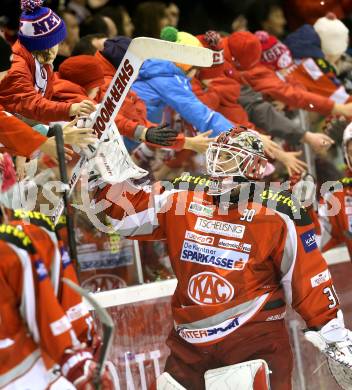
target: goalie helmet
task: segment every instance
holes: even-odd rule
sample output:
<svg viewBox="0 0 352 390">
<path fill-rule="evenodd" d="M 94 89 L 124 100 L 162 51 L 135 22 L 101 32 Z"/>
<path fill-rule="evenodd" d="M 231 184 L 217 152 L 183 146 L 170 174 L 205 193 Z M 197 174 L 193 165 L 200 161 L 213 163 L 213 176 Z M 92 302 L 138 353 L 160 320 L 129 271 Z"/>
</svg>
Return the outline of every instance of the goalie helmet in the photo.
<svg viewBox="0 0 352 390">
<path fill-rule="evenodd" d="M 253 181 L 260 180 L 263 176 L 267 163 L 264 152 L 264 146 L 261 140 L 255 132 L 251 131 L 244 127 L 235 127 L 228 131 L 221 133 L 215 142 L 210 143 L 206 153 L 207 172 L 215 181 L 229 184 L 216 191 L 220 194 L 225 192 L 234 187 L 233 183 L 237 181 Z M 213 191 L 208 194 L 216 195 Z"/>
<path fill-rule="evenodd" d="M 345 160 L 349 169 L 352 171 L 352 160 L 348 152 L 348 145 L 349 143 L 352 139 L 352 121 L 345 129 L 343 135 L 343 151 Z"/>
</svg>

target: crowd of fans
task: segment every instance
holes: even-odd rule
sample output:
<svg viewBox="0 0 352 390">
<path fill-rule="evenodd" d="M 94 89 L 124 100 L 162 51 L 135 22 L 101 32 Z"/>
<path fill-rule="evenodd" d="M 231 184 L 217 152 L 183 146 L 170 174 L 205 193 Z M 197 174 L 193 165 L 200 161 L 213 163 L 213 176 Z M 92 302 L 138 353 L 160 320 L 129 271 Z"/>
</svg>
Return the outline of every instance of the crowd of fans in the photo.
<svg viewBox="0 0 352 390">
<path fill-rule="evenodd" d="M 15 161 L 18 180 L 28 179 L 34 159 L 40 171 L 56 165 L 56 149 L 52 134 L 52 123 L 63 122 L 67 162 L 77 157 L 69 145 L 81 147 L 96 142 L 92 129 L 77 129 L 77 118 L 93 113 L 102 99 L 132 39 L 139 36 L 150 37 L 213 50 L 215 63 L 210 68 L 201 68 L 154 59 L 144 63 L 115 120 L 117 126 L 135 163 L 150 171 L 150 181 L 169 179 L 185 172 L 204 172 L 204 154 L 208 145 L 219 133 L 236 125 L 255 130 L 259 133 L 270 161 L 266 174 L 266 180 L 292 180 L 310 170 L 316 171 L 318 182 L 338 179 L 343 176 L 342 134 L 352 115 L 352 63 L 349 28 L 352 24 L 352 5 L 351 1 L 263 0 L 245 1 L 234 10 L 227 27 L 218 22 L 218 15 L 207 14 L 208 31 L 179 31 L 178 26 L 182 21 L 182 2 L 138 2 L 132 10 L 113 0 L 73 0 L 42 3 L 42 0 L 17 0 L 13 7 L 21 6 L 20 19 L 13 20 L 8 15 L 1 17 L 0 112 L 0 151 L 10 153 Z M 309 167 L 303 157 L 303 144 L 307 146 L 314 165 Z M 201 4 L 194 2 L 194 13 L 198 12 Z M 231 9 L 229 2 L 223 2 L 224 10 Z"/>
</svg>

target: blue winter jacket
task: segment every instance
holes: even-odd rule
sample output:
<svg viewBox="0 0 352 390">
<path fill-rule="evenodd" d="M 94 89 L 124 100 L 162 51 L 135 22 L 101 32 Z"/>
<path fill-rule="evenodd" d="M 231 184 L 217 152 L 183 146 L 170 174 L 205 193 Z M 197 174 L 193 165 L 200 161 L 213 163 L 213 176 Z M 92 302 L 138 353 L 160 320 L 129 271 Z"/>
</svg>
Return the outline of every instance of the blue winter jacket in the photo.
<svg viewBox="0 0 352 390">
<path fill-rule="evenodd" d="M 147 114 L 150 121 L 157 123 L 161 123 L 164 107 L 169 106 L 179 113 L 183 119 L 192 124 L 198 131 L 203 132 L 209 130 L 213 130 L 212 136 L 216 135 L 233 127 L 232 123 L 227 120 L 224 116 L 210 109 L 197 98 L 192 91 L 189 79 L 185 75 L 182 70 L 171 62 L 162 60 L 147 60 L 141 68 L 138 78 L 134 83 L 132 88 L 145 103 L 147 107 Z"/>
</svg>

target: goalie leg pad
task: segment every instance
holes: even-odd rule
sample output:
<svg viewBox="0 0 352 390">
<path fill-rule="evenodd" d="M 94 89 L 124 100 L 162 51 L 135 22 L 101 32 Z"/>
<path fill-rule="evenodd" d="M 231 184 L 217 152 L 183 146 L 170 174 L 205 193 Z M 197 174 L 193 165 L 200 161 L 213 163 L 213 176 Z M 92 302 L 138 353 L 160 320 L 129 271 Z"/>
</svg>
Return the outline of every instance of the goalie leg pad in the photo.
<svg viewBox="0 0 352 390">
<path fill-rule="evenodd" d="M 183 386 L 178 383 L 169 373 L 165 372 L 157 378 L 156 385 L 156 389 L 159 390 L 187 390 Z"/>
</svg>

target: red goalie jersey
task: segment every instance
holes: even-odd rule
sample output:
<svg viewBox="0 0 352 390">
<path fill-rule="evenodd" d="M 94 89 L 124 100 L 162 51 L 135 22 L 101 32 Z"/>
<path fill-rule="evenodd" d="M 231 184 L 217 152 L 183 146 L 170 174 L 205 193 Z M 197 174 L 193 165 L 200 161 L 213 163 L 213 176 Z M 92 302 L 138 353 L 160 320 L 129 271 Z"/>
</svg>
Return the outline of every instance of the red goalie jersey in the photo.
<svg viewBox="0 0 352 390">
<path fill-rule="evenodd" d="M 279 320 L 283 318 L 287 301 L 303 318 L 309 327 L 320 326 L 335 318 L 339 305 L 326 263 L 317 247 L 314 227 L 306 213 L 289 192 L 276 193 L 265 188 L 251 193 L 247 184 L 242 185 L 241 194 L 248 190 L 244 200 L 231 198 L 218 202 L 219 198 L 204 193 L 204 186 L 211 184 L 207 177 L 185 175 L 169 182 L 142 189 L 134 187 L 127 182 L 105 187 L 97 197 L 97 201 L 104 200 L 113 225 L 121 235 L 138 240 L 166 240 L 171 261 L 178 283 L 172 302 L 176 332 L 187 342 L 199 345 L 204 345 L 218 342 L 231 333 L 240 330 L 246 323 Z"/>
<path fill-rule="evenodd" d="M 26 212 L 15 210 L 12 223 L 0 225 L 0 291 L 0 388 L 9 384 L 25 374 L 41 358 L 48 370 L 61 361 L 65 350 L 76 345 L 81 341 L 89 342 L 92 336 L 92 319 L 84 305 L 80 296 L 61 283 L 61 278 L 66 277 L 77 283 L 77 278 L 73 266 L 66 250 L 56 235 L 54 227 L 48 218 L 38 212 Z"/>
</svg>

